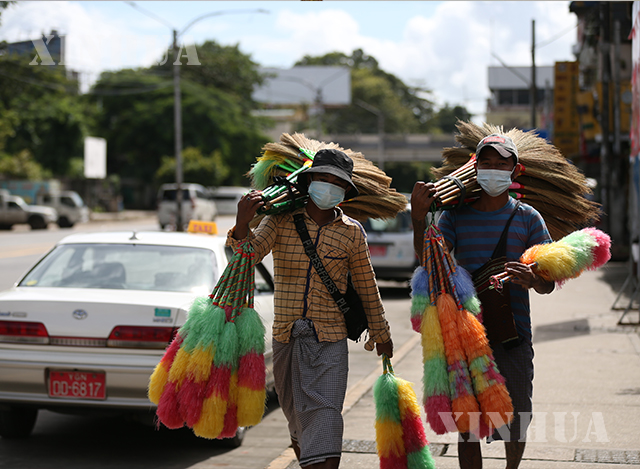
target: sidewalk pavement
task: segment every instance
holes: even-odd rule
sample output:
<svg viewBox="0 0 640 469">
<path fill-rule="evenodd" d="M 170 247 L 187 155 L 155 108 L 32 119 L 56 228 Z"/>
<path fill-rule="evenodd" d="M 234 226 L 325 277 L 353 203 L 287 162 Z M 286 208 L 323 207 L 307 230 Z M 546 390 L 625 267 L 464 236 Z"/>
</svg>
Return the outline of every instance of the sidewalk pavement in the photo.
<svg viewBox="0 0 640 469">
<path fill-rule="evenodd" d="M 521 468 L 591 469 L 596 468 L 640 468 L 640 340 L 637 326 L 622 326 L 617 324 L 622 312 L 611 310 L 628 269 L 627 263 L 612 263 L 595 272 L 586 272 L 550 295 L 531 294 L 535 354 L 534 415 Z M 375 448 L 375 408 L 371 388 L 381 371 L 379 367 L 349 389 L 344 410 L 345 423 L 343 453 L 340 468 L 347 469 L 380 467 Z M 392 361 L 396 375 L 413 383 L 417 397 L 421 402 L 422 362 L 419 334 L 397 349 Z M 423 412 L 422 419 L 437 467 L 441 469 L 458 468 L 456 434 L 437 435 L 427 426 Z M 505 467 L 503 442 L 488 444 L 482 442 L 484 468 L 492 469 Z M 283 449 L 281 455 L 270 463 L 268 469 L 299 469 L 292 448 Z M 632 310 L 625 319 L 638 322 L 638 312 Z"/>
</svg>

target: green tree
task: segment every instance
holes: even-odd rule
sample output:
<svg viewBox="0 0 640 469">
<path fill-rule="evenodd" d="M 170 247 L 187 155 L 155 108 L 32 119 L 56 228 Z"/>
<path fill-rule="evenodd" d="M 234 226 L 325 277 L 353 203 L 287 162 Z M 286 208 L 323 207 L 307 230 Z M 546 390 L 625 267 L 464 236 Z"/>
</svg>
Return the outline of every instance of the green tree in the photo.
<svg viewBox="0 0 640 469">
<path fill-rule="evenodd" d="M 193 147 L 203 155 L 217 154 L 215 161 L 223 165 L 215 174 L 225 176 L 218 181 L 223 184 L 246 184 L 245 174 L 268 139 L 262 134 L 263 122 L 251 116 L 250 83 L 259 79 L 255 64 L 238 51 L 237 47 L 223 49 L 226 60 L 212 64 L 208 59 L 218 50 L 214 42 L 196 47 L 202 66 L 182 66 L 181 71 L 183 148 Z M 103 74 L 92 90 L 92 99 L 99 112 L 94 135 L 107 138 L 108 171 L 152 182 L 161 167 L 165 168 L 163 156 L 174 154 L 173 82 L 169 74 L 171 65 L 166 64 L 145 69 L 123 70 Z M 223 63 L 232 64 L 236 71 L 221 72 L 214 69 Z M 202 182 L 212 186 L 218 179 Z M 233 80 L 233 74 L 237 74 L 238 80 Z M 160 174 L 167 176 L 164 168 Z"/>
<path fill-rule="evenodd" d="M 197 55 L 201 66 L 182 66 L 181 71 L 181 78 L 211 88 L 222 90 L 239 98 L 239 103 L 253 110 L 253 102 L 252 95 L 254 87 L 262 83 L 263 78 L 258 69 L 258 64 L 252 61 L 250 57 L 241 52 L 238 45 L 230 46 L 222 46 L 213 41 L 208 41 L 196 46 Z M 168 51 L 167 56 L 173 58 L 160 65 L 152 67 L 151 71 L 161 76 L 172 77 L 174 57 L 172 51 Z"/>
<path fill-rule="evenodd" d="M 77 82 L 66 78 L 64 66 L 29 66 L 32 57 L 13 54 L 0 55 L 0 153 L 7 155 L 17 155 L 26 150 L 33 156 L 33 160 L 56 176 L 65 176 L 69 168 L 69 159 L 83 155 L 83 138 L 86 133 L 86 125 L 88 112 L 85 101 L 78 95 Z"/>
<path fill-rule="evenodd" d="M 34 159 L 30 151 L 25 149 L 12 156 L 10 155 L 4 155 L 0 156 L 0 172 L 6 179 L 21 179 L 38 180 L 47 179 L 52 176 L 51 172 L 45 169 L 38 163 Z"/>
<path fill-rule="evenodd" d="M 324 131 L 331 133 L 376 133 L 378 128 L 378 120 L 377 116 L 358 105 L 358 101 L 362 101 L 380 110 L 385 118 L 385 133 L 427 132 L 430 128 L 430 122 L 433 115 L 433 102 L 420 96 L 429 93 L 427 90 L 408 86 L 395 76 L 382 70 L 374 57 L 366 55 L 360 48 L 349 56 L 339 52 L 334 52 L 318 57 L 306 56 L 295 65 L 332 65 L 346 66 L 351 68 L 352 94 L 352 105 L 337 109 L 327 109 L 323 118 Z"/>
<path fill-rule="evenodd" d="M 432 164 L 425 162 L 412 162 L 408 163 L 386 163 L 384 167 L 385 173 L 393 179 L 391 185 L 399 192 L 410 194 L 416 181 L 430 181 L 432 178 L 430 171 Z"/>
<path fill-rule="evenodd" d="M 445 105 L 436 112 L 434 119 L 434 126 L 440 129 L 444 133 L 456 133 L 456 124 L 458 120 L 467 121 L 471 119 L 472 115 L 464 106 L 457 105 L 451 108 L 447 102 Z"/>
<path fill-rule="evenodd" d="M 189 182 L 201 184 L 207 186 L 219 186 L 229 176 L 230 170 L 228 166 L 222 159 L 221 152 L 217 150 L 207 157 L 203 155 L 198 148 L 190 147 L 184 149 L 182 153 L 183 163 L 183 170 L 184 180 Z M 159 184 L 171 182 L 175 181 L 176 162 L 174 156 L 163 156 L 161 162 L 160 168 L 156 172 L 156 180 Z"/>
</svg>

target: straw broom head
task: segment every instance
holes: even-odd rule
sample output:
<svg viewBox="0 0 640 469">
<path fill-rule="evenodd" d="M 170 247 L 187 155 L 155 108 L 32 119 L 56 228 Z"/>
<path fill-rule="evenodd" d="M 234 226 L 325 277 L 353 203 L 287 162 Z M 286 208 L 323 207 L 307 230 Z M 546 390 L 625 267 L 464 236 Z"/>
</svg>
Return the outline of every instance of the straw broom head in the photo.
<svg viewBox="0 0 640 469">
<path fill-rule="evenodd" d="M 406 210 L 408 202 L 407 198 L 390 187 L 392 179 L 386 173 L 371 162 L 360 152 L 342 148 L 339 144 L 332 142 L 327 143 L 309 138 L 300 133 L 289 134 L 283 132 L 279 142 L 267 143 L 263 148 L 263 153 L 257 162 L 247 174 L 251 179 L 253 188 L 261 190 L 273 183 L 275 176 L 286 176 L 292 172 L 284 168 L 301 167 L 309 158 L 305 152 L 311 155 L 322 149 L 336 149 L 342 151 L 353 160 L 354 165 L 352 179 L 360 194 L 357 198 L 345 201 L 339 205 L 346 215 L 361 221 L 371 218 L 394 218 L 398 212 Z"/>
<path fill-rule="evenodd" d="M 514 128 L 505 132 L 503 127 L 484 123 L 480 125 L 470 122 L 459 121 L 456 125 L 459 132 L 455 137 L 460 146 L 442 149 L 443 163 L 441 167 L 432 169 L 433 176 L 438 179 L 453 172 L 468 161 L 481 139 L 494 133 L 506 135 L 512 139 L 518 149 L 519 160 L 525 170 L 514 181 L 525 186 L 525 190 L 514 190 L 524 195 L 524 202 L 534 207 L 543 216 L 553 238 L 557 240 L 571 232 L 593 223 L 600 218 L 600 204 L 589 200 L 584 196 L 592 194 L 584 175 L 579 169 L 563 156 L 557 148 L 531 131 L 527 132 Z"/>
</svg>

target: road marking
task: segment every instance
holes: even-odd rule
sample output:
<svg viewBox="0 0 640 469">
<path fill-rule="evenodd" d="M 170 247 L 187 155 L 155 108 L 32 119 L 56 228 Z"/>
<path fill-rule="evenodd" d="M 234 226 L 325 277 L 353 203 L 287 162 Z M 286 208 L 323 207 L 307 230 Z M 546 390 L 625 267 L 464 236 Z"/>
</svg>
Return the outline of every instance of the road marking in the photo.
<svg viewBox="0 0 640 469">
<path fill-rule="evenodd" d="M 43 243 L 41 244 L 33 245 L 30 247 L 22 249 L 14 249 L 10 251 L 0 251 L 0 259 L 20 257 L 38 254 L 44 254 L 53 247 L 56 243 Z"/>
</svg>

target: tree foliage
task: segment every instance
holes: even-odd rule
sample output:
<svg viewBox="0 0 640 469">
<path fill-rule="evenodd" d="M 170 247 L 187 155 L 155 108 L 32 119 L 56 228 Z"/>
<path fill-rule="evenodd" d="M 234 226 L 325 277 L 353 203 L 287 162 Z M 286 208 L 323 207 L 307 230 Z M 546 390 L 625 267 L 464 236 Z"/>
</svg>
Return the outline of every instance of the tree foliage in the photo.
<svg viewBox="0 0 640 469">
<path fill-rule="evenodd" d="M 70 158 L 84 155 L 82 138 L 86 133 L 86 124 L 89 113 L 85 103 L 78 94 L 77 83 L 66 77 L 64 67 L 56 66 L 29 65 L 33 57 L 13 54 L 2 54 L 0 59 L 0 153 L 6 156 L 15 156 L 26 150 L 32 155 L 33 161 L 55 175 L 66 175 Z"/>
<path fill-rule="evenodd" d="M 250 57 L 241 52 L 238 45 L 230 46 L 222 46 L 213 41 L 207 41 L 202 44 L 196 46 L 197 56 L 201 64 L 200 66 L 183 66 L 181 70 L 181 78 L 209 88 L 222 90 L 239 98 L 239 104 L 248 108 L 253 108 L 252 92 L 255 86 L 262 83 L 263 77 L 258 71 L 258 64 L 252 61 Z M 172 77 L 175 59 L 172 52 L 168 50 L 166 58 L 170 57 L 174 59 L 165 61 L 162 65 L 158 65 L 151 68 L 151 72 L 168 77 Z"/>
<path fill-rule="evenodd" d="M 471 119 L 472 115 L 464 106 L 456 105 L 451 108 L 447 102 L 443 107 L 438 110 L 434 118 L 434 126 L 439 129 L 444 133 L 450 133 L 452 134 L 456 132 L 456 124 L 458 120 L 467 121 Z"/>
<path fill-rule="evenodd" d="M 361 49 L 356 49 L 348 56 L 340 52 L 334 52 L 318 57 L 306 56 L 295 65 L 335 65 L 351 67 L 352 93 L 352 105 L 337 109 L 327 109 L 323 118 L 324 130 L 329 133 L 376 133 L 378 129 L 378 116 L 357 104 L 362 102 L 379 110 L 384 116 L 384 133 L 406 133 L 425 132 L 429 130 L 433 113 L 433 102 L 420 96 L 430 91 L 408 86 L 395 76 L 382 70 L 374 57 L 366 55 Z"/>
<path fill-rule="evenodd" d="M 244 175 L 268 139 L 261 134 L 261 121 L 251 116 L 252 103 L 250 99 L 250 91 L 259 79 L 255 64 L 235 47 L 222 47 L 210 41 L 196 48 L 201 66 L 181 66 L 181 82 L 182 132 L 183 148 L 193 147 L 203 154 L 215 155 L 215 161 L 222 166 L 211 176 L 212 180 L 201 182 L 206 185 L 246 183 Z M 100 113 L 96 126 L 98 135 L 108 140 L 109 172 L 131 175 L 151 182 L 156 177 L 168 178 L 167 163 L 162 158 L 174 154 L 174 101 L 171 75 L 172 59 L 164 64 L 147 69 L 125 70 L 103 74 L 93 90 L 96 106 L 100 106 Z M 201 174 L 208 174 L 210 160 L 197 158 L 190 163 L 202 163 Z M 146 92 L 132 93 L 136 89 Z"/>
<path fill-rule="evenodd" d="M 196 183 L 208 186 L 217 186 L 222 185 L 223 181 L 228 178 L 230 171 L 228 164 L 223 161 L 220 150 L 213 151 L 210 156 L 204 156 L 198 148 L 190 147 L 184 149 L 182 153 L 183 172 L 184 180 L 192 183 Z M 156 180 L 160 183 L 167 183 L 175 181 L 176 161 L 174 156 L 163 156 L 160 167 L 156 173 Z"/>
<path fill-rule="evenodd" d="M 9 179 L 20 179 L 39 180 L 51 178 L 51 172 L 45 169 L 38 163 L 34 159 L 30 151 L 26 149 L 18 152 L 16 155 L 4 155 L 0 156 L 0 174 Z"/>
</svg>

